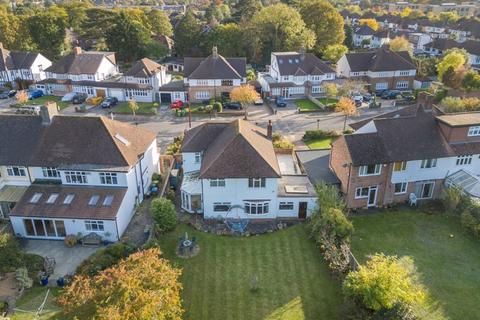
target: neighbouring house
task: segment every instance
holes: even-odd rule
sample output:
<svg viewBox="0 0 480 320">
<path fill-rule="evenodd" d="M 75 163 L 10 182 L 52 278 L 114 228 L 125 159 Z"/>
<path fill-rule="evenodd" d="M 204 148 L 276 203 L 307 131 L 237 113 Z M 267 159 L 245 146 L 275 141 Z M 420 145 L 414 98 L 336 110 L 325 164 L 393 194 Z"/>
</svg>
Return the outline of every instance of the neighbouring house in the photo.
<svg viewBox="0 0 480 320">
<path fill-rule="evenodd" d="M 480 176 L 480 113 L 443 114 L 440 110 L 431 107 L 432 96 L 419 97 L 419 105 L 375 117 L 351 125 L 356 131 L 352 134 L 342 136 L 333 142 L 332 146 L 330 166 L 341 182 L 341 190 L 350 208 L 358 208 L 382 206 L 406 202 L 413 197 L 419 200 L 439 198 L 445 182 L 461 184 L 462 179 L 469 182 L 463 185 L 464 191 L 479 198 Z"/>
<path fill-rule="evenodd" d="M 236 120 L 232 122 L 207 122 L 186 132 L 181 149 L 183 176 L 181 188 L 181 208 L 190 213 L 202 213 L 205 219 L 282 219 L 287 218 L 304 219 L 309 216 L 316 205 L 316 194 L 313 186 L 292 150 L 277 150 L 273 148 L 271 121 L 265 130 L 244 120 Z"/>
<path fill-rule="evenodd" d="M 304 98 L 309 95 L 314 96 L 321 96 L 325 95 L 324 84 L 335 80 L 335 70 L 312 53 L 299 52 L 273 52 L 271 55 L 271 62 L 267 72 L 259 73 L 258 80 L 262 88 L 263 93 L 271 97 L 276 97 L 281 96 L 287 99 Z"/>
<path fill-rule="evenodd" d="M 184 68 L 184 60 L 185 59 L 177 57 L 171 56 L 169 57 L 165 57 L 161 63 L 163 65 L 166 67 L 168 72 L 173 73 L 179 73 L 183 72 Z"/>
<path fill-rule="evenodd" d="M 21 87 L 25 88 L 29 85 L 46 77 L 44 70 L 51 66 L 52 62 L 39 53 L 16 51 L 10 51 L 3 47 L 3 45 L 0 41 L 0 87 L 9 84 L 15 87 Z"/>
<path fill-rule="evenodd" d="M 246 84 L 246 58 L 226 58 L 218 54 L 217 48 L 213 46 L 212 54 L 205 58 L 192 58 L 188 57 L 184 59 L 185 64 L 184 75 L 184 90 L 183 92 L 185 100 L 192 102 L 200 102 L 217 97 L 229 98 L 229 95 L 233 88 Z M 168 102 L 178 100 L 174 96 L 173 92 L 171 86 L 160 88 L 160 96 L 166 98 L 160 102 Z"/>
<path fill-rule="evenodd" d="M 416 67 L 407 51 L 395 52 L 383 47 L 375 51 L 366 52 L 348 53 L 343 56 L 337 63 L 337 76 L 352 79 L 356 79 L 366 81 L 370 86 L 371 91 L 376 91 L 392 89 L 403 90 L 411 90 L 413 87 L 413 82 L 416 75 Z"/>
<path fill-rule="evenodd" d="M 366 24 L 353 28 L 353 42 L 355 47 L 370 47 L 373 36 L 376 34 L 376 31 Z"/>
<path fill-rule="evenodd" d="M 48 103 L 42 107 L 40 116 L 24 115 L 0 115 L 0 189 L 0 210 L 2 217 L 10 219 L 15 234 L 21 237 L 40 239 L 62 239 L 68 235 L 86 235 L 94 232 L 109 241 L 117 241 L 124 232 L 134 213 L 134 209 L 142 202 L 149 191 L 152 174 L 159 172 L 159 157 L 155 133 L 124 123 L 101 117 L 58 116 L 56 103 Z"/>
<path fill-rule="evenodd" d="M 425 52 L 433 56 L 440 56 L 444 55 L 445 51 L 455 48 L 465 49 L 467 51 L 469 58 L 469 63 L 475 70 L 480 70 L 480 41 L 471 40 L 467 40 L 463 42 L 458 42 L 454 40 L 450 39 L 436 39 L 431 42 L 425 45 Z"/>
<path fill-rule="evenodd" d="M 379 48 L 383 46 L 388 44 L 390 41 L 390 34 L 389 30 L 381 30 L 379 31 L 378 31 L 373 35 L 371 39 L 370 48 Z"/>
</svg>

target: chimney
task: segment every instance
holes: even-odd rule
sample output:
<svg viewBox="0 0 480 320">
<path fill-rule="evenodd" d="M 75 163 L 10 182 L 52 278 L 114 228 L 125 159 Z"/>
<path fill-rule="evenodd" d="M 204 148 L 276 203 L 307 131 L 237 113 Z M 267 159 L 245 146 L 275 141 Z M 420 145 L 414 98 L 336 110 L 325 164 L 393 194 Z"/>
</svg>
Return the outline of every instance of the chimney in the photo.
<svg viewBox="0 0 480 320">
<path fill-rule="evenodd" d="M 52 121 L 54 116 L 58 115 L 58 108 L 56 103 L 54 102 L 46 102 L 44 106 L 42 106 L 40 110 L 40 114 L 42 119 L 42 124 L 46 125 L 50 125 Z"/>
<path fill-rule="evenodd" d="M 73 51 L 74 55 L 78 55 L 82 53 L 82 48 L 78 46 L 77 46 L 73 48 Z"/>
<path fill-rule="evenodd" d="M 273 127 L 272 122 L 273 121 L 269 120 L 267 128 L 267 138 L 272 139 L 273 133 Z"/>
<path fill-rule="evenodd" d="M 300 52 L 300 59 L 303 60 L 304 60 L 305 56 L 306 50 L 304 46 L 303 45 L 300 49 L 299 54 Z"/>
<path fill-rule="evenodd" d="M 213 58 L 218 58 L 218 51 L 217 46 L 213 46 L 212 50 L 212 54 Z"/>
<path fill-rule="evenodd" d="M 427 92 L 419 92 L 418 95 L 417 100 L 417 104 L 418 106 L 423 108 L 425 111 L 430 110 L 432 110 L 435 96 Z"/>
</svg>

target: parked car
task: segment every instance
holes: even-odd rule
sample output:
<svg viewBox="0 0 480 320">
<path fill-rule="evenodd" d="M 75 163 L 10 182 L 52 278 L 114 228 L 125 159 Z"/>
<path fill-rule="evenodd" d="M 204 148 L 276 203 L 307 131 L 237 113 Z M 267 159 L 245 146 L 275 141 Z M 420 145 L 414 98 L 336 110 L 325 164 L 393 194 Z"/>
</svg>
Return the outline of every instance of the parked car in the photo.
<svg viewBox="0 0 480 320">
<path fill-rule="evenodd" d="M 102 97 L 91 97 L 93 98 L 88 98 L 86 101 L 87 104 L 92 106 L 96 106 L 100 105 L 104 98 Z"/>
<path fill-rule="evenodd" d="M 61 101 L 64 102 L 70 102 L 74 99 L 73 98 L 76 94 L 75 92 L 71 92 L 66 94 L 62 97 Z"/>
<path fill-rule="evenodd" d="M 0 95 L 0 99 L 8 99 L 9 97 L 8 91 L 3 91 L 5 92 L 1 92 Z"/>
<path fill-rule="evenodd" d="M 229 103 L 224 104 L 224 108 L 227 109 L 241 110 L 242 108 L 242 107 L 241 103 L 237 102 L 227 102 Z"/>
<path fill-rule="evenodd" d="M 5 99 L 15 97 L 15 96 L 17 92 L 16 90 L 7 90 L 9 91 L 5 91 L 1 93 L 0 94 L 0 99 Z"/>
<path fill-rule="evenodd" d="M 351 99 L 355 100 L 353 101 L 358 101 L 363 102 L 363 95 L 361 93 L 355 92 L 357 93 L 352 93 L 351 95 Z"/>
<path fill-rule="evenodd" d="M 412 93 L 408 92 L 402 92 L 401 95 L 404 100 L 409 101 L 413 101 L 415 100 L 415 96 Z"/>
<path fill-rule="evenodd" d="M 72 101 L 73 104 L 81 104 L 85 102 L 87 100 L 88 96 L 87 94 L 83 93 L 78 93 L 74 95 L 71 101 Z"/>
<path fill-rule="evenodd" d="M 396 99 L 400 94 L 401 96 L 401 92 L 397 90 L 387 90 L 383 92 L 381 96 L 384 99 Z"/>
<path fill-rule="evenodd" d="M 357 100 L 354 100 L 355 105 L 357 108 L 362 106 L 362 102 L 363 104 L 362 100 L 355 99 Z"/>
<path fill-rule="evenodd" d="M 383 96 L 381 95 L 387 90 L 377 90 L 374 92 L 375 96 L 379 97 Z"/>
<path fill-rule="evenodd" d="M 363 95 L 363 101 L 365 102 L 369 102 L 373 99 L 373 95 L 369 93 L 367 93 Z"/>
<path fill-rule="evenodd" d="M 170 108 L 173 109 L 182 109 L 184 105 L 184 104 L 181 100 L 177 100 L 175 101 L 170 104 Z"/>
<path fill-rule="evenodd" d="M 263 105 L 264 103 L 263 99 L 259 98 L 261 99 L 259 99 L 254 102 L 254 105 Z"/>
<path fill-rule="evenodd" d="M 115 97 L 108 97 L 100 104 L 101 108 L 110 108 L 118 104 L 118 99 Z"/>
<path fill-rule="evenodd" d="M 284 97 L 277 97 L 275 101 L 276 106 L 281 108 L 286 107 L 287 107 L 287 105 L 286 101 Z"/>
<path fill-rule="evenodd" d="M 29 90 L 28 93 L 28 99 L 31 100 L 44 96 L 44 94 L 42 90 Z"/>
</svg>

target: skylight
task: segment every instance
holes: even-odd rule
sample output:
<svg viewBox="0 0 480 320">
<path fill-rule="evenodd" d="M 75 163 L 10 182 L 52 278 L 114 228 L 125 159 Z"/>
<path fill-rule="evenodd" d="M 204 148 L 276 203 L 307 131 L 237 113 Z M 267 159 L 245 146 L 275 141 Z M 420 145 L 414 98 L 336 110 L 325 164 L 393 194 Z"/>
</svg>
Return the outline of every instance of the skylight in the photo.
<svg viewBox="0 0 480 320">
<path fill-rule="evenodd" d="M 122 134 L 117 133 L 116 135 L 115 133 L 115 138 L 119 140 L 122 143 L 127 146 L 131 145 L 130 144 L 130 143 L 126 138 L 121 135 Z"/>
<path fill-rule="evenodd" d="M 103 206 L 111 206 L 113 201 L 114 197 L 113 195 L 107 195 L 104 200 L 103 202 Z"/>
<path fill-rule="evenodd" d="M 73 200 L 75 196 L 75 194 L 71 193 L 69 194 L 67 194 L 64 199 L 63 204 L 71 204 L 71 203 Z"/>
<path fill-rule="evenodd" d="M 46 202 L 47 204 L 51 204 L 55 203 L 55 202 L 57 199 L 59 195 L 58 193 L 51 193 Z"/>
<path fill-rule="evenodd" d="M 308 190 L 306 186 L 300 185 L 286 185 L 285 188 L 285 192 L 288 193 L 303 194 L 307 194 L 308 192 Z"/>
<path fill-rule="evenodd" d="M 30 202 L 31 203 L 37 203 L 42 196 L 42 193 L 33 193 L 35 194 L 31 197 Z"/>
<path fill-rule="evenodd" d="M 91 206 L 95 206 L 97 203 L 100 197 L 98 194 L 94 194 L 96 195 L 92 195 L 90 199 L 88 204 Z"/>
</svg>

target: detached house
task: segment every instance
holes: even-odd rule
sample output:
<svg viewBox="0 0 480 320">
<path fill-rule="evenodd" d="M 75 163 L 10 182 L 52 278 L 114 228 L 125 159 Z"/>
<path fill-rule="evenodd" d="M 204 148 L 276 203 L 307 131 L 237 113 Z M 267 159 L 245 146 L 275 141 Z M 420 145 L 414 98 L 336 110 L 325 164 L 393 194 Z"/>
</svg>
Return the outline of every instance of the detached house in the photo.
<svg viewBox="0 0 480 320">
<path fill-rule="evenodd" d="M 342 136 L 332 143 L 330 166 L 341 182 L 341 190 L 350 208 L 384 206 L 394 203 L 406 202 L 413 197 L 420 200 L 438 198 L 445 184 L 453 184 L 474 197 L 480 197 L 480 159 L 480 113 L 445 114 L 429 108 L 427 103 L 420 102 L 420 105 L 376 117 L 351 126 L 357 130 L 352 134 Z"/>
<path fill-rule="evenodd" d="M 276 97 L 281 96 L 287 99 L 292 98 L 303 98 L 309 95 L 316 96 L 325 95 L 324 83 L 335 80 L 335 71 L 327 64 L 311 53 L 285 52 L 275 52 L 271 54 L 271 62 L 268 72 L 258 74 L 258 80 L 262 87 L 263 92 L 272 97 Z"/>
<path fill-rule="evenodd" d="M 156 135 L 143 129 L 103 117 L 82 117 L 58 116 L 55 103 L 42 107 L 41 116 L 19 115 L 0 115 L 0 214 L 5 218 L 10 218 L 15 234 L 22 237 L 41 239 L 62 239 L 67 235 L 86 235 L 93 232 L 110 241 L 117 241 L 124 232 L 132 217 L 136 206 L 143 201 L 149 189 L 152 174 L 159 171 L 159 155 L 157 150 Z"/>
<path fill-rule="evenodd" d="M 416 67 L 407 51 L 397 52 L 392 51 L 384 47 L 377 50 L 369 52 L 347 53 L 337 62 L 337 76 L 346 78 L 363 80 L 368 82 L 372 91 L 387 90 L 387 89 L 410 90 L 413 88 L 413 83 L 416 73 Z"/>
<path fill-rule="evenodd" d="M 168 102 L 176 100 L 195 102 L 205 101 L 217 97 L 228 97 L 233 88 L 246 84 L 246 58 L 226 58 L 218 54 L 217 48 L 214 47 L 211 55 L 205 58 L 194 58 L 186 57 L 184 60 L 184 78 L 183 83 L 178 81 L 160 88 L 160 93 L 162 102 Z"/>
<path fill-rule="evenodd" d="M 353 29 L 353 42 L 355 47 L 369 47 L 371 43 L 373 37 L 376 33 L 376 31 L 370 27 L 368 25 L 364 24 Z"/>
<path fill-rule="evenodd" d="M 181 189 L 181 208 L 190 213 L 202 213 L 205 219 L 247 219 L 306 218 L 316 206 L 316 194 L 313 186 L 301 167 L 292 151 L 278 151 L 273 148 L 271 137 L 272 133 L 271 122 L 266 130 L 243 120 L 238 120 L 231 122 L 207 122 L 188 131 L 185 136 L 181 150 L 183 162 L 182 166 L 184 174 Z"/>
<path fill-rule="evenodd" d="M 15 51 L 10 51 L 4 48 L 2 43 L 0 41 L 0 86 L 4 86 L 8 84 L 15 86 L 22 82 L 28 84 L 44 79 L 46 76 L 44 70 L 51 66 L 52 62 L 39 53 Z"/>
</svg>

